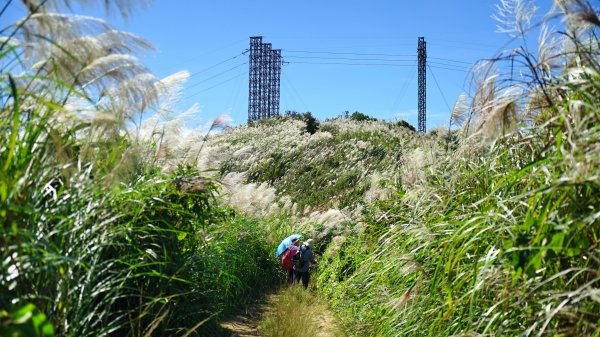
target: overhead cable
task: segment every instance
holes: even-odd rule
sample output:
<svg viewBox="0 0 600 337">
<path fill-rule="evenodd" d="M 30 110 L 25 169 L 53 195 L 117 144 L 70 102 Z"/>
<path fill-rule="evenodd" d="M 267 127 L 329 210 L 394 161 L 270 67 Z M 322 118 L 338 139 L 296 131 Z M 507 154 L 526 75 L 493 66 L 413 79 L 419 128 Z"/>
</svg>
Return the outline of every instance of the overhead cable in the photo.
<svg viewBox="0 0 600 337">
<path fill-rule="evenodd" d="M 451 111 L 452 110 L 449 105 L 442 90 L 441 89 L 438 82 L 432 69 L 429 65 L 427 65 L 431 73 L 435 83 L 442 97 L 442 98 L 446 105 L 449 111 Z"/>
<path fill-rule="evenodd" d="M 309 59 L 332 60 L 339 60 L 362 61 L 378 61 L 401 62 L 414 62 L 414 58 L 408 59 L 393 59 L 371 58 L 362 58 L 340 57 L 329 57 L 309 56 L 286 56 L 286 59 Z"/>
<path fill-rule="evenodd" d="M 190 76 L 194 76 L 205 72 L 218 66 L 225 63 L 235 59 L 240 56 L 244 54 L 246 52 L 242 52 L 242 53 L 213 65 L 198 71 L 191 73 Z"/>
<path fill-rule="evenodd" d="M 347 55 L 370 56 L 379 56 L 402 57 L 416 57 L 416 54 L 397 54 L 375 53 L 365 53 L 343 52 L 323 52 L 315 51 L 293 50 L 285 50 L 285 49 L 281 51 L 283 51 L 289 53 L 297 53 L 320 54 L 343 55 Z"/>
<path fill-rule="evenodd" d="M 236 69 L 244 65 L 248 64 L 248 62 L 244 62 L 244 63 L 239 64 L 226 70 L 216 74 L 210 77 L 208 77 L 202 80 L 191 85 L 187 86 L 188 89 L 194 87 L 198 86 L 198 85 L 206 82 L 219 76 Z"/>
<path fill-rule="evenodd" d="M 221 85 L 240 77 L 248 74 L 248 70 L 244 72 L 237 75 L 227 79 L 214 85 L 196 92 L 185 97 L 185 99 L 188 99 L 197 95 L 201 93 L 205 92 L 214 88 Z"/>
<path fill-rule="evenodd" d="M 318 62 L 296 61 L 291 61 L 293 62 L 288 62 L 286 63 L 293 64 L 304 64 L 325 65 L 340 65 L 361 66 L 380 66 L 401 67 L 412 67 L 415 65 L 407 64 L 400 64 L 378 63 L 353 63 L 331 62 Z"/>
</svg>

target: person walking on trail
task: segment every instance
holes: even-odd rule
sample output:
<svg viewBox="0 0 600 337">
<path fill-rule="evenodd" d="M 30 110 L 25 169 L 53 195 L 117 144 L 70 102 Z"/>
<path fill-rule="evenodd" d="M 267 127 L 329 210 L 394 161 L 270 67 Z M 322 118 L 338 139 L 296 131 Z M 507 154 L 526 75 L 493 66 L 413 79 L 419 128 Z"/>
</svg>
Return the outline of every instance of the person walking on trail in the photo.
<svg viewBox="0 0 600 337">
<path fill-rule="evenodd" d="M 302 279 L 302 282 L 304 289 L 307 289 L 310 277 L 310 267 L 317 263 L 314 256 L 311 246 L 313 245 L 313 239 L 308 239 L 303 243 L 299 249 L 299 253 L 294 256 L 298 257 L 299 254 L 299 263 L 294 263 L 295 277 L 295 281 L 299 283 Z"/>
<path fill-rule="evenodd" d="M 294 255 L 298 252 L 300 240 L 298 239 L 292 239 L 292 245 L 286 249 L 282 256 L 282 267 L 287 270 L 287 283 L 292 284 L 294 280 L 295 273 L 293 267 L 293 262 L 292 260 Z"/>
</svg>

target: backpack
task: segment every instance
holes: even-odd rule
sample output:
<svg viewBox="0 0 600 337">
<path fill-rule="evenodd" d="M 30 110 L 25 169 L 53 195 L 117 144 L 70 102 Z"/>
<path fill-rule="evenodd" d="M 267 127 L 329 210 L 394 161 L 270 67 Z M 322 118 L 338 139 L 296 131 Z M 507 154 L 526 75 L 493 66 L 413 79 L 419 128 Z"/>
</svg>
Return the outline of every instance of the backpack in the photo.
<svg viewBox="0 0 600 337">
<path fill-rule="evenodd" d="M 292 260 L 293 266 L 297 269 L 303 268 L 302 267 L 304 263 L 303 258 L 303 254 L 304 250 L 302 249 L 298 249 L 292 257 Z"/>
<path fill-rule="evenodd" d="M 281 264 L 282 262 L 282 267 L 287 270 L 292 269 L 293 265 L 293 257 L 298 249 L 297 247 L 293 246 L 291 246 L 286 250 L 282 256 Z"/>
</svg>

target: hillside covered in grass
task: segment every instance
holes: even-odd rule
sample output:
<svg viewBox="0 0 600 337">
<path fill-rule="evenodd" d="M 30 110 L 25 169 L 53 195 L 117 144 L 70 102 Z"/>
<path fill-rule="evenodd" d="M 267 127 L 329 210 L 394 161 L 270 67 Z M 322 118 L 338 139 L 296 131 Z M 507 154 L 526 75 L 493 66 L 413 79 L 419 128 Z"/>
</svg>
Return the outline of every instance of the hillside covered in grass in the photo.
<svg viewBox="0 0 600 337">
<path fill-rule="evenodd" d="M 303 121 L 287 118 L 230 129 L 210 139 L 207 146 L 214 154 L 223 180 L 236 175 L 235 185 L 253 195 L 239 209 L 259 207 L 262 196 L 286 206 L 264 214 L 286 214 L 297 230 L 318 238 L 319 262 L 316 289 L 327 298 L 355 336 L 473 336 L 478 335 L 535 336 L 597 336 L 600 332 L 600 249 L 598 245 L 600 226 L 600 109 L 598 96 L 600 85 L 596 9 L 581 1 L 561 2 L 539 23 L 532 23 L 535 9 L 524 4 L 517 8 L 504 1 L 499 8 L 518 17 L 506 23 L 524 39 L 531 25 L 545 26 L 538 51 L 519 49 L 519 62 L 531 65 L 518 81 L 498 70 L 509 58 L 481 64 L 474 76 L 475 91 L 459 98 L 453 111 L 450 130 L 442 128 L 424 136 L 384 121 L 354 121 L 343 117 L 323 122 L 317 133 L 309 134 Z M 342 215 L 326 217 L 322 212 Z"/>
<path fill-rule="evenodd" d="M 9 27 L 0 40 L 0 135 L 0 187 L 0 334 L 11 336 L 219 336 L 219 321 L 280 284 L 284 277 L 273 252 L 281 239 L 296 231 L 314 239 L 318 261 L 311 283 L 316 294 L 330 304 L 350 336 L 600 336 L 600 53 L 598 8 L 580 0 L 556 1 L 551 13 L 537 13 L 532 1 L 500 1 L 498 23 L 513 41 L 522 41 L 522 47 L 478 63 L 473 69 L 472 91 L 458 97 L 447 126 L 422 135 L 404 123 L 346 116 L 318 121 L 296 114 L 224 129 L 224 119 L 216 120 L 208 131 L 188 130 L 184 119 L 195 112 L 194 107 L 178 115 L 174 105 L 189 74 L 184 72 L 158 79 L 134 56 L 152 46 L 145 40 L 117 30 L 100 19 L 60 13 L 60 2 L 25 3 L 29 16 Z M 128 15 L 134 3 L 107 1 Z M 514 62 L 524 66 L 518 76 L 505 70 Z M 525 48 L 539 30 L 535 49 Z"/>
<path fill-rule="evenodd" d="M 150 49 L 152 45 L 137 36 L 116 30 L 107 22 L 91 17 L 60 13 L 66 7 L 55 1 L 7 1 L 0 13 L 0 19 L 8 6 L 27 6 L 27 17 L 2 29 L 0 40 L 0 336 L 215 336 L 221 333 L 218 321 L 280 282 L 277 266 L 270 258 L 274 244 L 264 239 L 271 233 L 256 219 L 244 216 L 216 199 L 220 186 L 189 163 L 179 161 L 168 167 L 162 159 L 161 142 L 166 136 L 147 115 L 162 116 L 173 112 L 175 98 L 189 74 L 184 71 L 161 79 L 154 76 L 136 57 L 137 53 Z M 106 7 L 115 6 L 125 15 L 136 8 L 136 2 L 105 1 Z"/>
<path fill-rule="evenodd" d="M 308 133 L 304 121 L 289 117 L 281 117 L 256 124 L 229 129 L 211 138 L 207 150 L 219 154 L 219 170 L 224 175 L 236 172 L 244 173 L 244 182 L 265 183 L 276 188 L 279 195 L 288 195 L 299 207 L 334 208 L 354 208 L 371 200 L 378 194 L 390 192 L 384 188 L 402 183 L 397 179 L 401 169 L 414 169 L 414 172 L 406 172 L 406 183 L 413 184 L 418 178 L 419 167 L 407 167 L 411 164 L 416 165 L 424 163 L 400 164 L 404 161 L 418 161 L 423 158 L 413 158 L 428 155 L 432 157 L 437 147 L 436 140 L 395 124 L 382 121 L 356 121 L 341 117 L 321 123 L 320 128 L 313 134 Z M 421 149 L 429 149 L 428 154 L 421 154 Z"/>
</svg>

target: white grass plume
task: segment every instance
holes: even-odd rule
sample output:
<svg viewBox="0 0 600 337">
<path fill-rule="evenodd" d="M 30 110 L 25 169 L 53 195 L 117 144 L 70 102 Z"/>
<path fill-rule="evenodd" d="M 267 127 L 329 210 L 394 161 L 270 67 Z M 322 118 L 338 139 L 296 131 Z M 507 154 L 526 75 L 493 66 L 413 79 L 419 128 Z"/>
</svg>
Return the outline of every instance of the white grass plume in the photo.
<svg viewBox="0 0 600 337">
<path fill-rule="evenodd" d="M 538 8 L 534 5 L 534 1 L 530 0 L 500 0 L 499 4 L 495 6 L 496 8 L 496 14 L 492 15 L 492 18 L 498 22 L 497 31 L 502 33 L 506 33 L 513 37 L 523 37 L 531 27 L 531 21 L 533 17 L 537 12 Z"/>
<path fill-rule="evenodd" d="M 187 70 L 177 72 L 162 79 L 156 83 L 156 88 L 158 89 L 160 96 L 160 105 L 158 111 L 164 115 L 168 115 L 174 112 L 175 104 L 179 102 L 184 88 L 185 83 L 189 80 L 190 75 Z"/>
<path fill-rule="evenodd" d="M 150 43 L 132 34 L 118 31 L 112 28 L 110 24 L 100 19 L 87 16 L 62 14 L 58 13 L 38 13 L 23 21 L 17 37 L 21 40 L 24 47 L 26 61 L 31 65 L 35 65 L 36 70 L 45 70 L 46 74 L 55 73 L 69 84 L 91 86 L 97 83 L 99 88 L 105 85 L 108 79 L 118 82 L 129 78 L 134 75 L 149 71 L 130 54 L 153 49 Z"/>
<path fill-rule="evenodd" d="M 540 34 L 538 39 L 537 66 L 543 75 L 545 75 L 548 81 L 552 75 L 552 71 L 560 67 L 562 62 L 564 53 L 561 47 L 562 45 L 562 39 L 557 38 L 555 29 L 544 23 L 541 28 Z"/>
<path fill-rule="evenodd" d="M 42 11 L 58 11 L 65 8 L 72 9 L 73 3 L 76 2 L 85 7 L 91 7 L 96 4 L 100 4 L 104 6 L 106 12 L 110 15 L 115 8 L 124 19 L 128 19 L 137 9 L 146 7 L 154 1 L 150 0 L 104 0 L 100 1 L 90 0 L 21 0 L 30 13 L 36 13 Z"/>
<path fill-rule="evenodd" d="M 461 126 L 465 122 L 467 118 L 467 113 L 469 108 L 468 101 L 468 97 L 466 93 L 461 93 L 457 98 L 452 110 L 451 117 L 450 116 L 449 130 L 453 126 Z"/>
<path fill-rule="evenodd" d="M 567 29 L 571 34 L 590 29 L 594 27 L 600 27 L 600 19 L 597 12 L 588 1 L 578 0 L 555 0 L 555 6 L 559 7 L 561 11 L 565 14 L 563 21 L 567 27 Z"/>
</svg>

